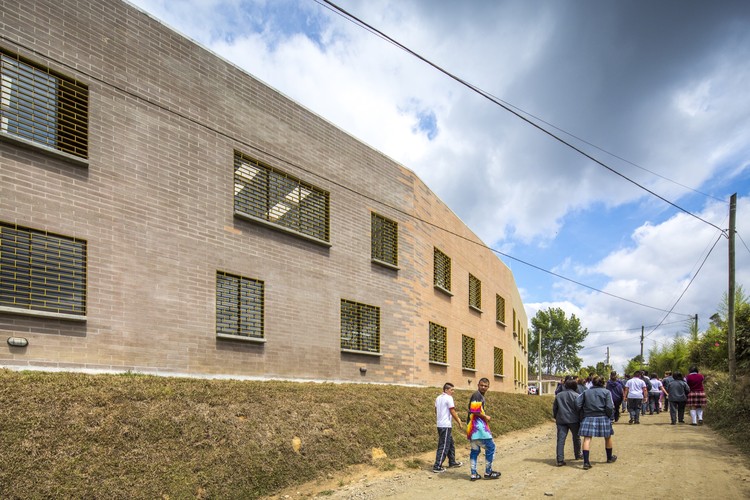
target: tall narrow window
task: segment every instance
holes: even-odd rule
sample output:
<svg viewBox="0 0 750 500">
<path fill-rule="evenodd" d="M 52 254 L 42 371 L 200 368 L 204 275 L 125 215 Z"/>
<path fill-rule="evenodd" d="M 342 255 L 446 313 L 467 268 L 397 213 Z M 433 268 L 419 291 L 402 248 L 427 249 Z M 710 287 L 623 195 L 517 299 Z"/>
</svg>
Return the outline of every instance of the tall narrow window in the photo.
<svg viewBox="0 0 750 500">
<path fill-rule="evenodd" d="M 329 193 L 236 152 L 234 166 L 234 211 L 237 216 L 285 230 L 321 242 L 329 243 Z"/>
<path fill-rule="evenodd" d="M 505 299 L 497 293 L 496 298 L 496 321 L 499 323 L 505 324 Z"/>
<path fill-rule="evenodd" d="M 443 326 L 430 322 L 429 325 L 429 361 L 434 363 L 445 364 L 447 363 L 447 328 Z"/>
<path fill-rule="evenodd" d="M 451 258 L 438 249 L 434 247 L 434 286 L 444 291 L 449 292 L 451 291 Z"/>
<path fill-rule="evenodd" d="M 462 337 L 462 368 L 471 370 L 476 369 L 475 358 L 475 339 L 464 335 Z"/>
<path fill-rule="evenodd" d="M 84 84 L 69 78 L 55 74 L 45 68 L 0 49 L 0 132 L 39 144 L 83 158 L 88 157 L 88 89 Z"/>
<path fill-rule="evenodd" d="M 4 223 L 0 223 L 0 306 L 23 310 L 79 316 L 83 317 L 86 313 L 86 277 L 87 245 L 85 241 Z"/>
<path fill-rule="evenodd" d="M 380 308 L 378 307 L 342 299 L 341 304 L 341 349 L 347 351 L 354 351 L 368 353 L 380 353 Z"/>
<path fill-rule="evenodd" d="M 371 257 L 373 261 L 387 265 L 390 267 L 398 267 L 398 224 L 395 222 L 375 213 L 371 213 Z"/>
<path fill-rule="evenodd" d="M 481 312 L 481 281 L 477 278 L 471 274 L 469 274 L 469 306 L 473 309 Z"/>
<path fill-rule="evenodd" d="M 504 376 L 504 365 L 503 367 L 504 359 L 504 354 L 502 349 L 494 346 L 494 375 L 500 376 Z"/>
<path fill-rule="evenodd" d="M 217 272 L 216 279 L 216 326 L 217 336 L 224 337 L 232 337 L 252 339 L 264 339 L 264 282 L 262 281 L 228 274 L 223 272 Z"/>
</svg>

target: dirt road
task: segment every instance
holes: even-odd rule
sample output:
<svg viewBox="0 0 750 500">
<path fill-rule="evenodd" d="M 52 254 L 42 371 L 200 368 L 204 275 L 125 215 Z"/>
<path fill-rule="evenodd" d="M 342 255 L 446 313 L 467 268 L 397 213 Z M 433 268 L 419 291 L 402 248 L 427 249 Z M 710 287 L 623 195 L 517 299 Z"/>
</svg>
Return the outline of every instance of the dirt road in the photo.
<svg viewBox="0 0 750 500">
<path fill-rule="evenodd" d="M 641 417 L 641 425 L 629 425 L 626 413 L 615 426 L 615 454 L 619 457 L 616 463 L 607 465 L 603 438 L 592 441 L 591 460 L 593 468 L 587 471 L 582 469 L 582 461 L 574 461 L 569 437 L 566 446 L 566 467 L 555 466 L 555 426 L 552 422 L 531 430 L 506 435 L 496 439 L 497 451 L 494 469 L 503 472 L 499 480 L 469 481 L 468 448 L 457 450 L 458 459 L 466 462 L 463 467 L 436 474 L 430 471 L 435 453 L 428 453 L 403 461 L 392 461 L 396 469 L 383 471 L 384 467 L 360 467 L 329 478 L 284 492 L 273 498 L 290 499 L 316 496 L 339 499 L 408 499 L 547 498 L 570 499 L 616 497 L 663 497 L 674 499 L 750 499 L 750 463 L 729 443 L 705 425 L 695 427 L 688 424 L 670 425 L 668 413 Z M 480 469 L 484 461 L 480 455 Z M 421 468 L 412 468 L 416 462 Z"/>
</svg>

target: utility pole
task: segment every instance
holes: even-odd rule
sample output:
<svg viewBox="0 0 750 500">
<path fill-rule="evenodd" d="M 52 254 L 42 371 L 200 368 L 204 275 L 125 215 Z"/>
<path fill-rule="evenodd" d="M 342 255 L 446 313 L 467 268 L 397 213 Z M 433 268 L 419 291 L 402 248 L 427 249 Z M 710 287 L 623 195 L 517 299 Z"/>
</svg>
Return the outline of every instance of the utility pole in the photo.
<svg viewBox="0 0 750 500">
<path fill-rule="evenodd" d="M 694 327 L 696 334 L 698 331 L 698 314 L 695 314 L 694 319 Z"/>
<path fill-rule="evenodd" d="M 729 374 L 732 385 L 736 382 L 735 332 L 735 237 L 736 215 L 736 193 L 730 197 L 729 229 L 728 234 L 729 259 L 728 300 L 728 328 L 727 337 Z"/>
<path fill-rule="evenodd" d="M 610 366 L 610 349 L 611 348 L 607 347 L 606 352 L 606 365 L 609 366 Z"/>
<path fill-rule="evenodd" d="M 542 393 L 542 358 L 541 354 L 542 350 L 541 348 L 542 340 L 542 330 L 540 327 L 539 331 L 538 346 L 538 394 L 541 395 Z"/>
<path fill-rule="evenodd" d="M 644 358 L 643 359 L 644 340 L 644 326 L 642 326 L 641 336 L 640 341 L 640 356 L 643 364 Z"/>
</svg>

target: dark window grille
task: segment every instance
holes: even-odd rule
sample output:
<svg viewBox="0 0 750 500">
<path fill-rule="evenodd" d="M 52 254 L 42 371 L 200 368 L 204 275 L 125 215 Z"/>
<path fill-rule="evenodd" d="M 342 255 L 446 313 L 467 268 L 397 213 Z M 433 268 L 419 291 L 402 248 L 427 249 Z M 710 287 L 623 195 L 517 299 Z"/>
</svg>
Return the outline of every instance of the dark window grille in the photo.
<svg viewBox="0 0 750 500">
<path fill-rule="evenodd" d="M 469 305 L 477 310 L 481 310 L 481 281 L 473 275 L 469 274 Z"/>
<path fill-rule="evenodd" d="M 505 300 L 501 295 L 496 295 L 496 321 L 503 323 L 505 323 Z"/>
<path fill-rule="evenodd" d="M 371 236 L 372 240 L 371 245 L 371 255 L 372 259 L 394 266 L 398 266 L 398 224 L 393 221 L 372 212 L 371 217 Z"/>
<path fill-rule="evenodd" d="M 435 286 L 447 291 L 451 291 L 451 259 L 437 248 L 434 248 L 434 286 Z"/>
<path fill-rule="evenodd" d="M 504 375 L 504 369 L 503 365 L 504 361 L 504 355 L 503 350 L 497 347 L 494 347 L 494 375 Z"/>
<path fill-rule="evenodd" d="M 54 73 L 43 67 L 0 49 L 0 132 L 24 139 L 83 158 L 88 157 L 88 88 L 80 82 Z"/>
<path fill-rule="evenodd" d="M 380 353 L 380 308 L 378 307 L 342 299 L 341 302 L 341 349 L 371 353 Z"/>
<path fill-rule="evenodd" d="M 34 311 L 85 316 L 86 312 L 86 242 L 82 240 L 63 236 L 4 223 L 0 223 L 0 306 L 4 306 Z"/>
<path fill-rule="evenodd" d="M 429 325 L 429 361 L 443 364 L 447 363 L 447 328 L 443 326 L 430 322 Z"/>
<path fill-rule="evenodd" d="M 258 280 L 237 276 L 222 272 L 217 272 L 216 315 L 216 324 L 217 334 L 260 339 L 264 339 L 264 282 Z"/>
<path fill-rule="evenodd" d="M 462 368 L 467 369 L 476 369 L 475 360 L 475 339 L 462 334 Z"/>
</svg>

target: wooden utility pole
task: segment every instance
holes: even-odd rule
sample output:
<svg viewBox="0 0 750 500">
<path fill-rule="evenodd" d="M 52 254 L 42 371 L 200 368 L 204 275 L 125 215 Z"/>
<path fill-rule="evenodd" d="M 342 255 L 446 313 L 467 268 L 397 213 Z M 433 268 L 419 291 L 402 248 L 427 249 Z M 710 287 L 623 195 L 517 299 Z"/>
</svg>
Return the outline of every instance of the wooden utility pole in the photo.
<svg viewBox="0 0 750 500">
<path fill-rule="evenodd" d="M 736 216 L 736 193 L 730 197 L 729 229 L 728 234 L 729 259 L 728 300 L 728 330 L 727 334 L 728 360 L 730 381 L 733 385 L 736 381 L 735 333 L 735 238 Z"/>
<path fill-rule="evenodd" d="M 643 353 L 644 345 L 644 326 L 642 326 L 642 329 L 640 341 L 640 349 L 641 363 L 644 363 Z"/>
</svg>

